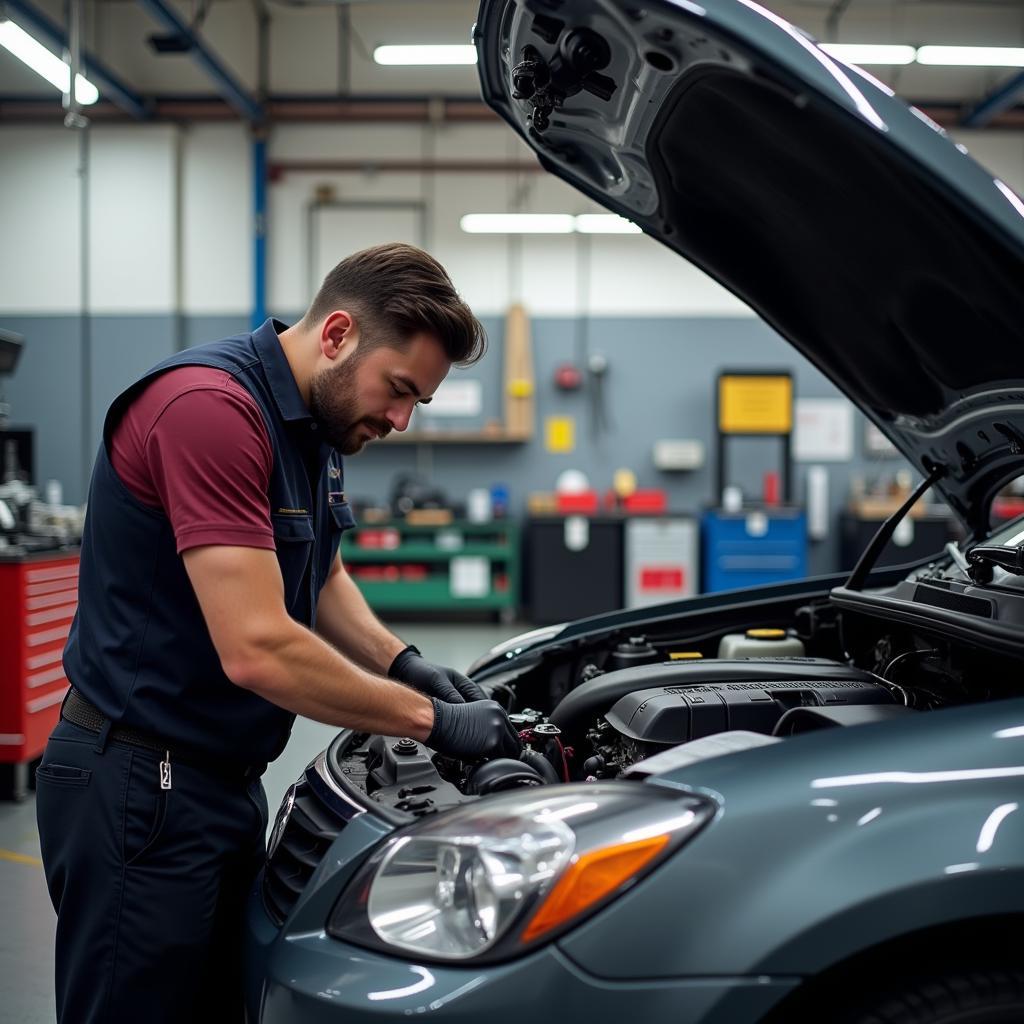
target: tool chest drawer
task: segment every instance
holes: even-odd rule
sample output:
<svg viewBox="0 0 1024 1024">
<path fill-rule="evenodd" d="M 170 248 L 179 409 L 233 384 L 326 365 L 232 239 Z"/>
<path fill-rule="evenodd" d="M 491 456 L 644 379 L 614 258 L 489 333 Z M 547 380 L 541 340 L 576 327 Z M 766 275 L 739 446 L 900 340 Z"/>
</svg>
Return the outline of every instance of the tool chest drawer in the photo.
<svg viewBox="0 0 1024 1024">
<path fill-rule="evenodd" d="M 62 663 L 63 650 L 77 606 L 79 557 L 75 555 L 27 557 L 0 561 L 0 763 L 27 762 L 39 756 L 59 716 L 60 705 L 68 686 Z"/>
</svg>

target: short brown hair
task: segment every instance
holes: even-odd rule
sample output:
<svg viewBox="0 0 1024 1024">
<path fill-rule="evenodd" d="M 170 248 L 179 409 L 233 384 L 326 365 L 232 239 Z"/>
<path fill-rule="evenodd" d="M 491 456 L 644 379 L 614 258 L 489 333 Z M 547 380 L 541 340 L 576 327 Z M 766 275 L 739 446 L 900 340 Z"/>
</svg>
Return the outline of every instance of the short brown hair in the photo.
<svg viewBox="0 0 1024 1024">
<path fill-rule="evenodd" d="M 469 365 L 480 359 L 486 350 L 486 334 L 482 325 L 459 295 L 442 265 L 425 251 L 409 244 L 395 242 L 375 246 L 350 255 L 330 271 L 304 317 L 306 324 L 318 323 L 336 309 L 349 308 L 365 328 L 370 347 L 382 344 L 400 348 L 415 334 L 426 331 L 438 337 L 451 363 Z"/>
</svg>

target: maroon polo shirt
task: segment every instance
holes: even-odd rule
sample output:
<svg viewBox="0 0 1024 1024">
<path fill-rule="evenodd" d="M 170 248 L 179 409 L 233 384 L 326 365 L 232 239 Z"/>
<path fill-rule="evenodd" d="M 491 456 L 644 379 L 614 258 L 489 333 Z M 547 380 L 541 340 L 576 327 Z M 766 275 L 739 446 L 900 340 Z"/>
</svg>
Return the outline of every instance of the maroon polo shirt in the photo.
<svg viewBox="0 0 1024 1024">
<path fill-rule="evenodd" d="M 271 444 L 259 408 L 248 392 L 225 371 L 200 365 L 174 368 L 154 379 L 131 403 L 111 436 L 110 457 L 114 470 L 131 494 L 143 504 L 166 513 L 173 529 L 178 553 L 207 544 L 275 549 L 268 493 L 273 457 Z"/>
</svg>

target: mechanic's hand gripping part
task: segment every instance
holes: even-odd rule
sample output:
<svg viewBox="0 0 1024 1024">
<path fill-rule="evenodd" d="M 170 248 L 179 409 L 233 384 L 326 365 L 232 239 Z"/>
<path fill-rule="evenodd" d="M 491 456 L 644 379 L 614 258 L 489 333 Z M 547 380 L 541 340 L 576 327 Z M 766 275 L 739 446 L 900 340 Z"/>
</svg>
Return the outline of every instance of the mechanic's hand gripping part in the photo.
<svg viewBox="0 0 1024 1024">
<path fill-rule="evenodd" d="M 485 695 L 482 689 L 473 681 L 455 669 L 433 664 L 422 657 L 418 649 L 410 644 L 395 657 L 388 671 L 388 677 L 402 682 L 427 695 L 451 704 L 483 700 Z"/>
<path fill-rule="evenodd" d="M 440 753 L 457 759 L 496 758 L 501 757 L 518 758 L 521 750 L 519 737 L 503 708 L 496 701 L 486 700 L 455 704 L 430 697 L 436 718 L 426 744 Z"/>
</svg>

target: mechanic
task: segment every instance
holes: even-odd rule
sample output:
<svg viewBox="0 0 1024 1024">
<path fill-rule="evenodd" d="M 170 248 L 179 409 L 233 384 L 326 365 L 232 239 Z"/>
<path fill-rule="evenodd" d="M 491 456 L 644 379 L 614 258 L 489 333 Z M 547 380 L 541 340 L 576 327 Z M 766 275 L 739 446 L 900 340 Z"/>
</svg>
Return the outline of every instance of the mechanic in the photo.
<svg viewBox="0 0 1024 1024">
<path fill-rule="evenodd" d="M 271 319 L 253 332 L 186 350 L 162 362 L 119 396 L 110 408 L 92 478 L 80 566 L 79 603 L 63 660 L 71 688 L 43 758 L 47 778 L 38 786 L 37 813 L 47 885 L 57 913 L 56 994 L 60 1022 L 241 1021 L 241 947 L 243 901 L 264 858 L 267 805 L 259 775 L 284 748 L 296 714 L 359 731 L 413 737 L 454 758 L 518 756 L 520 741 L 503 710 L 464 675 L 427 661 L 378 622 L 340 562 L 340 534 L 355 523 L 345 499 L 341 455 L 357 453 L 367 441 L 407 427 L 416 402 L 427 402 L 453 365 L 478 360 L 486 343 L 482 328 L 438 262 L 416 247 L 390 243 L 349 256 L 330 273 L 302 320 L 291 328 Z"/>
</svg>

